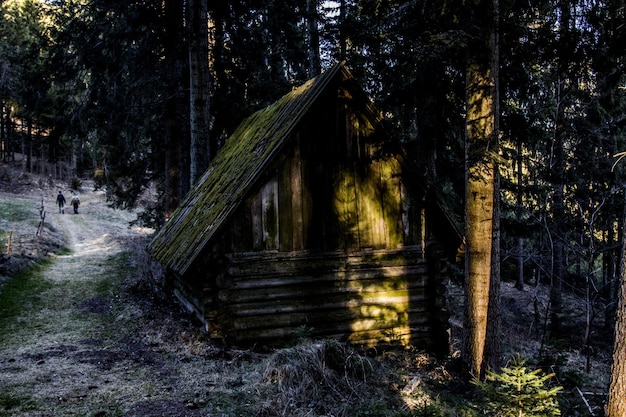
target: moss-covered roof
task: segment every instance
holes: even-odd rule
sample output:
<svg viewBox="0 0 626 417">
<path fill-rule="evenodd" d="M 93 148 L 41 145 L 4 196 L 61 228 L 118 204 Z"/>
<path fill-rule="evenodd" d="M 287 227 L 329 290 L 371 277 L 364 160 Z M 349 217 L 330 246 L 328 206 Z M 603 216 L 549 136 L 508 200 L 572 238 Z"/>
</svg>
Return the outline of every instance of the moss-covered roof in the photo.
<svg viewBox="0 0 626 417">
<path fill-rule="evenodd" d="M 203 249 L 215 235 L 222 225 L 227 221 L 257 182 L 258 178 L 280 153 L 294 129 L 315 102 L 336 77 L 341 77 L 342 81 L 352 77 L 344 64 L 340 63 L 286 95 L 271 105 L 255 113 L 242 122 L 237 129 L 225 143 L 198 182 L 187 195 L 181 205 L 173 214 L 170 220 L 158 233 L 147 248 L 148 252 L 162 264 L 181 274 L 185 273 Z"/>
</svg>

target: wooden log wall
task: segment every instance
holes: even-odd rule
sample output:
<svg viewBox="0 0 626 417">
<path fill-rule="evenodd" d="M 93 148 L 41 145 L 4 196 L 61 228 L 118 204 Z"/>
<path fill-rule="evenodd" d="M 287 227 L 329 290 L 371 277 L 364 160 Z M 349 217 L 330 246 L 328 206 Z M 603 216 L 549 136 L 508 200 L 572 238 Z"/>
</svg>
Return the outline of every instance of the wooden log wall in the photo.
<svg viewBox="0 0 626 417">
<path fill-rule="evenodd" d="M 211 274 L 203 288 L 203 311 L 208 331 L 214 337 L 224 338 L 235 344 L 280 343 L 290 340 L 301 329 L 306 328 L 316 337 L 335 337 L 351 343 L 368 346 L 393 343 L 427 346 L 435 344 L 447 344 L 447 340 L 434 340 L 444 334 L 448 323 L 445 314 L 445 295 L 432 284 L 441 279 L 439 272 L 433 270 L 429 261 L 421 256 L 421 246 L 391 251 L 387 250 L 369 251 L 347 255 L 343 251 L 315 256 L 307 252 L 272 255 L 253 253 L 233 255 L 223 273 Z"/>
</svg>

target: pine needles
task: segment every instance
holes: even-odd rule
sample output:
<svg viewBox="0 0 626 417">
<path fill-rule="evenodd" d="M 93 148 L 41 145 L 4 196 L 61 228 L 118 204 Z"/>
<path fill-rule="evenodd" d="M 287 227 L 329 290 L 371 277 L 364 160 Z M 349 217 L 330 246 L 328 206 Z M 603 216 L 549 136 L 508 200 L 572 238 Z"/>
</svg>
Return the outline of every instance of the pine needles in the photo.
<svg viewBox="0 0 626 417">
<path fill-rule="evenodd" d="M 543 374 L 541 369 L 530 370 L 526 365 L 527 361 L 518 354 L 508 367 L 503 368 L 501 372 L 487 371 L 485 382 L 475 379 L 471 382 L 484 394 L 484 404 L 488 415 L 496 417 L 546 417 L 561 416 L 556 395 L 563 387 L 549 387 L 547 383 L 555 374 Z"/>
</svg>

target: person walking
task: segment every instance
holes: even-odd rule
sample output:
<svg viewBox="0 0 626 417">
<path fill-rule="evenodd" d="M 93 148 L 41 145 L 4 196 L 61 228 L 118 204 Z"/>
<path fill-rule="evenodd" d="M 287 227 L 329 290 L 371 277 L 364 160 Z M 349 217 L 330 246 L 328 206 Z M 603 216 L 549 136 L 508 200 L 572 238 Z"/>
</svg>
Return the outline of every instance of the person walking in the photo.
<svg viewBox="0 0 626 417">
<path fill-rule="evenodd" d="M 74 194 L 73 194 L 71 199 L 71 203 L 73 207 L 74 213 L 74 214 L 78 214 L 78 210 L 80 203 L 80 201 L 78 195 Z"/>
<path fill-rule="evenodd" d="M 57 204 L 59 208 L 59 213 L 65 214 L 64 213 L 64 206 L 66 202 L 66 200 L 64 196 L 61 191 L 59 191 L 56 200 Z"/>
</svg>

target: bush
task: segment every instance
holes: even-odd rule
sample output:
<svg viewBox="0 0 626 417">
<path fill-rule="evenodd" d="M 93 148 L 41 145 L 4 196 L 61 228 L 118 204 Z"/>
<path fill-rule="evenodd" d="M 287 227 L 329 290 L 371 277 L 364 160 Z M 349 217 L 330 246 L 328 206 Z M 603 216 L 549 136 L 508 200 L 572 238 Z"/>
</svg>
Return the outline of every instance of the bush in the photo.
<svg viewBox="0 0 626 417">
<path fill-rule="evenodd" d="M 77 177 L 73 177 L 70 182 L 70 188 L 77 191 L 81 189 L 82 185 L 82 180 Z"/>
<path fill-rule="evenodd" d="M 546 383 L 555 374 L 542 374 L 541 369 L 529 370 L 525 365 L 527 360 L 522 360 L 518 354 L 513 360 L 510 366 L 503 368 L 500 374 L 489 370 L 484 381 L 475 379 L 471 382 L 484 394 L 484 404 L 488 415 L 496 417 L 545 417 L 560 416 L 560 412 L 556 398 L 557 393 L 562 387 L 548 387 Z"/>
</svg>

